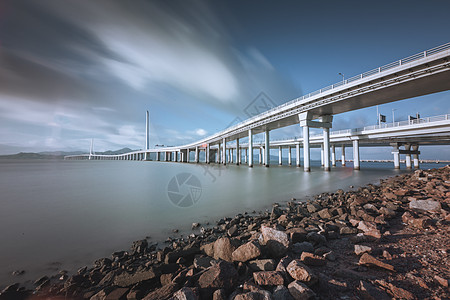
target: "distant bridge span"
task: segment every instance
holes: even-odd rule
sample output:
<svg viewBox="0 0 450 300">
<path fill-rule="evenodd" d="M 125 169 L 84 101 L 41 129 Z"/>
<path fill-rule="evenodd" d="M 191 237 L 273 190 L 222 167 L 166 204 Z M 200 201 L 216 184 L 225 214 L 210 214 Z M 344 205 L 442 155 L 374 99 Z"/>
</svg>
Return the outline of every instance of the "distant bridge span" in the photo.
<svg viewBox="0 0 450 300">
<path fill-rule="evenodd" d="M 218 148 L 217 152 L 222 154 L 218 162 L 227 163 L 226 154 L 228 147 L 227 142 L 236 141 L 236 148 L 240 149 L 239 140 L 248 137 L 248 161 L 250 168 L 253 164 L 253 135 L 264 132 L 265 136 L 264 149 L 272 147 L 269 136 L 271 130 L 297 124 L 303 128 L 303 136 L 302 141 L 305 171 L 310 171 L 310 147 L 315 145 L 314 139 L 310 139 L 309 128 L 323 128 L 323 137 L 321 141 L 324 152 L 324 170 L 330 170 L 330 143 L 336 143 L 333 136 L 330 140 L 330 129 L 332 125 L 333 115 L 363 108 L 410 98 L 425 95 L 450 89 L 450 42 L 443 45 L 421 52 L 358 75 L 308 94 L 278 106 L 226 129 L 193 143 L 181 146 L 152 149 L 148 149 L 148 119 L 147 123 L 147 133 L 146 150 L 141 151 L 146 159 L 149 152 L 166 153 L 177 152 L 181 161 L 187 161 L 189 149 L 199 149 L 206 145 L 207 151 L 207 161 L 213 161 L 209 158 L 211 149 Z M 269 166 L 269 151 L 264 152 L 266 166 Z M 358 138 L 356 142 L 352 141 L 352 145 L 357 148 Z M 394 131 L 392 138 L 400 132 Z M 359 164 L 354 167 L 359 169 Z"/>
</svg>

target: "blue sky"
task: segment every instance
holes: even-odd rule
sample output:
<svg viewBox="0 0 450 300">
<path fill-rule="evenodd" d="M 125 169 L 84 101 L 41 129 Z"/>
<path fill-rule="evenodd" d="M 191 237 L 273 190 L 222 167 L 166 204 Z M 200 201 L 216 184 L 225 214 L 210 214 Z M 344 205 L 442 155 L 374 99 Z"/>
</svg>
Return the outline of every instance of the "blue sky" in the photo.
<svg viewBox="0 0 450 300">
<path fill-rule="evenodd" d="M 350 77 L 396 60 L 450 41 L 448 34 L 450 1 L 208 1 L 130 1 L 46 0 L 36 1 L 8 0 L 0 3 L 0 154 L 13 153 L 20 151 L 83 150 L 88 151 L 91 137 L 95 139 L 95 149 L 100 151 L 125 147 L 141 149 L 145 142 L 145 110 L 151 110 L 151 144 L 177 145 L 187 143 L 227 127 L 234 119 L 246 119 L 244 109 L 263 91 L 274 103 L 279 104 L 342 80 L 339 71 Z M 440 93 L 383 105 L 379 109 L 392 122 L 392 109 L 396 109 L 396 121 L 419 112 L 423 117 L 450 113 L 450 91 Z M 376 107 L 334 116 L 333 129 L 337 130 L 374 124 L 376 120 Z M 271 132 L 274 138 L 301 135 L 298 125 Z"/>
</svg>

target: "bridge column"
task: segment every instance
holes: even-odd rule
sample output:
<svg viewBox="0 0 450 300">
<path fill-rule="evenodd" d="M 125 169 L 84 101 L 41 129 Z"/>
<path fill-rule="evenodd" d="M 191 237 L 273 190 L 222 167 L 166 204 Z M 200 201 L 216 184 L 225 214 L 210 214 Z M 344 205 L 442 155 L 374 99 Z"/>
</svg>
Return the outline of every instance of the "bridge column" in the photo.
<svg viewBox="0 0 450 300">
<path fill-rule="evenodd" d="M 356 170 L 360 170 L 360 164 L 359 147 L 359 140 L 355 139 L 357 140 L 353 140 L 353 157 L 354 169 Z"/>
<path fill-rule="evenodd" d="M 206 155 L 205 153 L 206 158 L 205 159 L 207 164 L 211 163 L 210 162 L 210 146 L 209 142 L 206 146 Z"/>
<path fill-rule="evenodd" d="M 307 126 L 303 126 L 303 136 L 304 160 L 304 171 L 306 172 L 310 172 L 310 150 L 309 131 L 309 126 L 305 125 Z"/>
<path fill-rule="evenodd" d="M 198 163 L 199 161 L 199 150 L 197 145 L 195 148 L 195 163 Z"/>
<path fill-rule="evenodd" d="M 292 165 L 292 159 L 291 150 L 291 146 L 288 146 L 288 165 Z"/>
<path fill-rule="evenodd" d="M 397 143 L 393 143 L 395 144 L 392 144 L 393 148 L 392 155 L 393 153 L 394 163 L 394 168 L 396 169 L 400 169 L 400 156 L 399 145 Z"/>
<path fill-rule="evenodd" d="M 248 132 L 248 165 L 249 167 L 253 167 L 253 136 L 252 129 L 249 129 Z"/>
<path fill-rule="evenodd" d="M 344 166 L 346 165 L 345 158 L 346 160 L 345 155 L 345 146 L 343 143 L 342 147 L 341 160 L 341 161 L 342 166 Z"/>
<path fill-rule="evenodd" d="M 330 141 L 329 128 L 323 128 L 323 139 L 324 157 L 324 170 L 326 171 L 330 171 Z"/>
<path fill-rule="evenodd" d="M 156 161 L 160 161 L 160 152 L 156 152 Z"/>
<path fill-rule="evenodd" d="M 237 138 L 236 141 L 236 165 L 239 165 L 241 161 L 241 155 L 239 143 L 239 138 Z"/>
<path fill-rule="evenodd" d="M 324 146 L 322 142 L 321 147 L 321 165 L 323 168 L 324 164 Z"/>
<path fill-rule="evenodd" d="M 336 165 L 336 158 L 335 149 L 335 145 L 333 145 L 335 144 L 331 145 L 331 154 L 332 166 L 335 167 Z"/>
<path fill-rule="evenodd" d="M 300 145 L 298 142 L 296 145 L 296 166 L 299 167 L 301 166 L 300 161 Z"/>
<path fill-rule="evenodd" d="M 248 161 L 248 148 L 245 148 L 244 161 L 244 163 L 247 163 Z"/>
<path fill-rule="evenodd" d="M 418 148 L 419 150 L 419 145 L 412 145 L 412 151 L 416 152 L 413 155 L 413 160 L 414 168 L 417 169 L 419 168 L 419 155 Z"/>
<path fill-rule="evenodd" d="M 279 165 L 282 165 L 282 148 L 283 147 L 279 146 Z"/>
<path fill-rule="evenodd" d="M 222 154 L 222 162 L 225 166 L 226 164 L 226 140 L 227 139 L 223 138 L 222 147 L 223 145 Z"/>
<path fill-rule="evenodd" d="M 175 157 L 174 161 L 177 162 L 178 162 L 178 157 L 179 151 L 175 151 L 174 154 L 174 159 Z"/>
<path fill-rule="evenodd" d="M 410 151 L 411 149 L 411 145 L 407 144 L 405 144 L 405 148 L 406 156 L 405 163 L 406 161 L 406 167 L 407 169 L 411 169 L 412 168 L 411 163 L 411 155 Z"/>
<path fill-rule="evenodd" d="M 269 130 L 266 130 L 265 133 L 265 166 L 268 167 L 269 167 L 270 163 L 270 145 L 269 134 Z"/>
<path fill-rule="evenodd" d="M 229 151 L 230 152 L 229 157 L 229 162 L 232 163 L 234 162 L 234 156 L 233 158 L 234 154 L 234 149 L 232 148 L 230 148 Z"/>
<path fill-rule="evenodd" d="M 216 158 L 216 163 L 220 164 L 221 162 L 221 157 L 220 159 L 221 155 L 220 157 L 221 153 L 221 145 L 219 142 L 218 146 Z"/>
<path fill-rule="evenodd" d="M 259 164 L 262 164 L 262 146 L 260 146 L 259 151 Z"/>
</svg>

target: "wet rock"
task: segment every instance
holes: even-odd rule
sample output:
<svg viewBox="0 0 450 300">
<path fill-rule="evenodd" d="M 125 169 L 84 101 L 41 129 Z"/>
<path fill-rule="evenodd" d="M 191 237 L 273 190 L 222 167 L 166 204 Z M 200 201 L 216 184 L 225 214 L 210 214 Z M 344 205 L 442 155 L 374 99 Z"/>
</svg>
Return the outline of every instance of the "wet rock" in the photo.
<svg viewBox="0 0 450 300">
<path fill-rule="evenodd" d="M 412 209 L 423 211 L 432 212 L 440 212 L 442 207 L 439 201 L 431 200 L 414 200 L 409 203 L 409 208 Z"/>
<path fill-rule="evenodd" d="M 227 299 L 226 294 L 224 289 L 219 289 L 215 291 L 214 290 L 213 296 L 213 300 L 225 300 Z"/>
<path fill-rule="evenodd" d="M 202 295 L 206 297 L 210 297 L 214 291 L 214 290 L 223 288 L 227 291 L 231 291 L 236 283 L 238 273 L 233 264 L 224 261 L 220 261 L 215 265 L 208 269 L 199 277 L 198 282 L 199 287 L 202 289 Z"/>
<path fill-rule="evenodd" d="M 192 260 L 195 255 L 200 253 L 201 252 L 200 248 L 193 246 L 188 246 L 186 248 L 169 252 L 166 254 L 164 262 L 167 264 L 174 263 L 180 258 L 182 258 L 186 260 Z"/>
<path fill-rule="evenodd" d="M 275 271 L 261 271 L 259 272 L 254 272 L 253 274 L 253 278 L 256 284 L 264 286 L 284 285 L 284 279 L 282 275 L 279 272 Z"/>
<path fill-rule="evenodd" d="M 173 299 L 176 300 L 197 300 L 199 299 L 198 295 L 190 288 L 188 287 L 183 287 L 183 288 L 179 290 L 173 294 Z"/>
<path fill-rule="evenodd" d="M 259 257 L 261 253 L 260 247 L 257 241 L 251 241 L 239 247 L 234 251 L 232 253 L 232 260 L 234 261 L 238 261 L 245 262 L 252 259 Z"/>
<path fill-rule="evenodd" d="M 131 252 L 133 255 L 138 254 L 143 254 L 147 252 L 148 244 L 147 240 L 145 239 L 142 240 L 134 241 L 131 247 Z"/>
<path fill-rule="evenodd" d="M 227 232 L 228 236 L 233 237 L 237 235 L 238 233 L 238 227 L 235 225 L 234 225 L 230 227 Z"/>
<path fill-rule="evenodd" d="M 25 270 L 16 270 L 12 272 L 12 275 L 15 276 L 19 276 L 25 274 Z"/>
<path fill-rule="evenodd" d="M 354 245 L 354 250 L 355 254 L 359 256 L 360 255 L 364 254 L 365 253 L 370 253 L 372 250 L 372 248 L 367 246 L 361 245 Z"/>
<path fill-rule="evenodd" d="M 298 259 L 294 259 L 286 268 L 286 269 L 290 276 L 296 280 L 307 283 L 311 283 L 311 284 L 317 281 L 317 278 L 311 270 L 299 260 Z"/>
<path fill-rule="evenodd" d="M 229 238 L 225 237 L 218 239 L 214 244 L 214 258 L 217 259 L 221 259 L 230 262 L 232 262 L 232 254 L 237 247 L 235 246 Z"/>
<path fill-rule="evenodd" d="M 193 230 L 198 228 L 199 226 L 200 228 L 200 223 L 195 222 L 191 224 L 193 225 L 191 227 Z"/>
<path fill-rule="evenodd" d="M 271 259 L 259 259 L 261 260 L 256 260 L 250 261 L 248 265 L 251 270 L 256 271 L 271 271 L 275 270 L 275 264 L 276 264 L 275 260 Z"/>
<path fill-rule="evenodd" d="M 302 262 L 306 265 L 313 266 L 321 266 L 326 265 L 326 261 L 325 258 L 322 257 L 308 252 L 304 252 L 301 254 L 300 261 Z"/>
<path fill-rule="evenodd" d="M 172 296 L 178 289 L 179 288 L 178 284 L 172 283 L 171 283 L 155 290 L 147 294 L 143 299 L 144 300 L 165 300 Z"/>
<path fill-rule="evenodd" d="M 299 281 L 293 281 L 288 285 L 288 289 L 292 297 L 296 300 L 306 300 L 315 298 L 315 294 L 308 286 L 303 283 Z"/>
<path fill-rule="evenodd" d="M 273 300 L 294 300 L 289 291 L 285 286 L 281 285 L 280 285 L 276 287 L 273 292 Z"/>
<path fill-rule="evenodd" d="M 310 252 L 310 253 L 314 252 L 314 247 L 311 243 L 307 242 L 303 242 L 301 243 L 297 243 L 293 244 L 292 248 L 292 252 L 298 255 L 300 255 L 304 252 Z"/>
<path fill-rule="evenodd" d="M 389 264 L 383 262 L 379 260 L 367 253 L 364 253 L 361 257 L 358 264 L 370 267 L 376 267 L 380 268 L 393 272 L 395 272 L 395 270 L 393 266 Z"/>
<path fill-rule="evenodd" d="M 129 287 L 138 283 L 156 278 L 158 274 L 157 273 L 153 268 L 150 268 L 150 269 L 132 273 L 127 273 L 125 272 L 121 274 L 116 276 L 114 280 L 114 285 L 121 287 Z"/>
<path fill-rule="evenodd" d="M 357 292 L 358 290 L 358 295 L 364 300 L 387 300 L 391 299 L 384 291 L 380 289 L 365 281 L 360 281 L 359 288 L 358 286 Z"/>
</svg>

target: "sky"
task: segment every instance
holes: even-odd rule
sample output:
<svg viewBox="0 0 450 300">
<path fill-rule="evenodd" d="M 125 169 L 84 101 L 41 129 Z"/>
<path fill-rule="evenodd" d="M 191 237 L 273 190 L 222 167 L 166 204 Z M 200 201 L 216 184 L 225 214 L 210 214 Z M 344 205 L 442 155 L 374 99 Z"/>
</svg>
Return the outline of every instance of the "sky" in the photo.
<svg viewBox="0 0 450 300">
<path fill-rule="evenodd" d="M 186 144 L 221 130 L 249 116 L 249 109 L 263 97 L 271 105 L 278 105 L 341 80 L 341 72 L 347 78 L 450 41 L 448 33 L 450 4 L 449 0 L 413 1 L 265 1 L 240 1 L 236 0 L 198 1 L 42 0 L 38 1 L 2 0 L 0 4 L 0 154 L 46 151 L 87 151 L 93 138 L 95 151 L 116 150 L 124 147 L 143 149 L 145 142 L 145 111 L 150 110 L 150 146 Z M 396 121 L 407 119 L 408 115 L 432 116 L 450 113 L 450 91 L 382 105 L 378 108 L 391 122 L 393 108 Z M 360 127 L 376 123 L 376 107 L 335 115 L 332 130 Z M 270 132 L 273 138 L 300 136 L 302 131 L 298 125 Z"/>
</svg>

